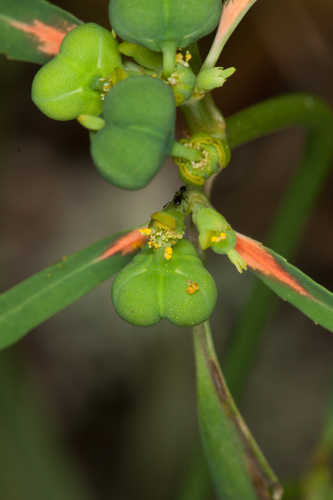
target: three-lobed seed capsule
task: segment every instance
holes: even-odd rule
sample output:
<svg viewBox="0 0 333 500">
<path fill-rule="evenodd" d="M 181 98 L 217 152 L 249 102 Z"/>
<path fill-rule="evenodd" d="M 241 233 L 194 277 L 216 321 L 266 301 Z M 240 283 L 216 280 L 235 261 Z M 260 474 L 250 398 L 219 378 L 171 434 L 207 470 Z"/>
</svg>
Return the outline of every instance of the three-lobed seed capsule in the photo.
<svg viewBox="0 0 333 500">
<path fill-rule="evenodd" d="M 110 182 L 119 187 L 129 189 L 140 189 L 147 185 L 162 166 L 166 158 L 170 154 L 174 139 L 175 113 L 175 104 L 173 94 L 169 86 L 161 80 L 146 76 L 134 76 L 120 82 L 113 87 L 105 98 L 104 111 L 105 127 L 94 135 L 91 140 L 91 154 L 100 173 Z"/>
<path fill-rule="evenodd" d="M 174 66 L 174 58 L 177 48 L 184 48 L 211 32 L 216 26 L 220 17 L 222 6 L 222 0 L 135 0 L 111 0 L 109 6 L 109 15 L 111 24 L 120 37 L 129 42 L 136 43 L 156 52 L 163 52 L 165 73 L 170 75 Z"/>
<path fill-rule="evenodd" d="M 217 290 L 213 278 L 203 265 L 192 244 L 184 238 L 174 246 L 171 259 L 166 259 L 164 249 L 153 250 L 145 248 L 118 274 L 114 281 L 112 289 L 112 298 L 114 306 L 118 314 L 129 323 L 140 326 L 150 326 L 164 318 L 178 326 L 191 326 L 201 323 L 209 318 L 215 306 L 217 298 Z"/>
<path fill-rule="evenodd" d="M 117 43 L 110 31 L 93 23 L 88 23 L 79 26 L 67 34 L 62 42 L 59 54 L 41 68 L 34 77 L 32 88 L 32 100 L 41 111 L 50 118 L 57 120 L 69 120 L 76 119 L 80 115 L 101 115 L 103 108 L 103 104 L 98 86 L 99 80 L 108 77 L 116 68 L 121 66 L 121 58 L 117 48 Z"/>
</svg>

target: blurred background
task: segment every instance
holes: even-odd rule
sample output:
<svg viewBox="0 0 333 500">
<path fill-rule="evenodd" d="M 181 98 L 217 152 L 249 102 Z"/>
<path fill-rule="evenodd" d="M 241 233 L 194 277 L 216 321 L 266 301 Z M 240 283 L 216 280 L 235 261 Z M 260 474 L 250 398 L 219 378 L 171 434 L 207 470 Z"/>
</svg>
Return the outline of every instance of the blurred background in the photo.
<svg viewBox="0 0 333 500">
<path fill-rule="evenodd" d="M 150 328 L 133 328 L 115 315 L 110 298 L 111 283 L 108 282 L 31 332 L 24 340 L 0 355 L 0 500 L 79 499 L 95 500 L 176 499 L 198 440 L 195 393 L 195 378 L 191 331 L 174 327 L 165 322 Z M 143 223 L 169 199 L 181 184 L 174 166 L 169 162 L 148 187 L 138 192 L 126 192 L 107 184 L 98 174 L 90 158 L 88 135 L 76 122 L 59 123 L 43 116 L 30 100 L 31 83 L 38 66 L 10 61 L 0 58 L 1 113 L 0 117 L 2 242 L 0 287 L 3 291 L 66 255 L 73 253 L 110 234 Z M 287 304 L 281 303 L 267 330 L 241 405 L 242 412 L 274 469 L 283 480 L 290 480 L 304 473 L 320 433 L 327 397 L 332 387 L 333 337 Z M 315 93 L 333 105 L 333 4 L 331 0 L 291 0 L 282 3 L 275 0 L 260 0 L 251 10 L 227 44 L 220 62 L 224 67 L 235 66 L 238 72 L 214 96 L 225 116 L 266 98 L 283 93 L 302 91 Z M 235 150 L 230 164 L 214 184 L 212 201 L 238 231 L 263 241 L 288 180 L 297 166 L 304 141 L 303 130 L 291 129 L 254 142 Z M 333 168 L 306 228 L 301 245 L 293 263 L 327 288 L 333 290 Z M 220 293 L 219 304 L 213 318 L 214 336 L 222 362 L 228 332 L 235 323 L 251 289 L 252 276 L 240 276 L 224 258 L 210 255 L 209 267 L 216 279 Z M 56 3 L 83 20 L 95 22 L 108 27 L 107 0 L 60 0 Z M 212 37 L 202 40 L 201 49 L 203 55 L 212 41 Z"/>
</svg>

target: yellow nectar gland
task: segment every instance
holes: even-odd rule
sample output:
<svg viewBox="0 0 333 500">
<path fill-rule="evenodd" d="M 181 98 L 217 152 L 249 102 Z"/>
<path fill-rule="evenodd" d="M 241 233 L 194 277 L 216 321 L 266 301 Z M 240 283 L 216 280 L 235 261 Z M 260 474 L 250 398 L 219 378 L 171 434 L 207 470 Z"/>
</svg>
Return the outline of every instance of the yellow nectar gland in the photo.
<svg viewBox="0 0 333 500">
<path fill-rule="evenodd" d="M 185 61 L 188 62 L 192 59 L 192 57 L 191 53 L 187 50 L 185 56 Z"/>
<path fill-rule="evenodd" d="M 216 235 L 211 237 L 211 241 L 212 243 L 216 243 L 226 239 L 227 236 L 226 233 L 222 232 L 218 235 Z"/>
<path fill-rule="evenodd" d="M 152 230 L 150 228 L 146 227 L 147 228 L 143 228 L 139 229 L 139 231 L 142 235 L 149 236 L 152 232 Z"/>
<path fill-rule="evenodd" d="M 181 51 L 176 54 L 176 63 L 183 65 L 185 67 L 189 67 L 189 62 L 192 58 L 192 57 L 191 53 L 187 50 L 185 54 L 185 58 L 180 48 L 179 50 Z"/>
<path fill-rule="evenodd" d="M 148 247 L 151 248 L 157 249 L 161 248 L 161 244 L 160 244 L 153 240 L 149 240 L 148 243 Z"/>
<path fill-rule="evenodd" d="M 166 260 L 170 260 L 172 257 L 173 251 L 172 247 L 166 247 L 164 253 L 164 257 Z"/>
<path fill-rule="evenodd" d="M 187 285 L 186 292 L 191 295 L 199 291 L 199 285 L 195 282 L 191 282 L 193 281 L 188 280 Z"/>
</svg>

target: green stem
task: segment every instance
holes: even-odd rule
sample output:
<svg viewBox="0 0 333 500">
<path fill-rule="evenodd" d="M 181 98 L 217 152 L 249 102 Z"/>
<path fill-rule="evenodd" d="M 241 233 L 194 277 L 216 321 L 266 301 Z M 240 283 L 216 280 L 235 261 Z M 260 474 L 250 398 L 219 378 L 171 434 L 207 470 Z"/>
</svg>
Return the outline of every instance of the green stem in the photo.
<svg viewBox="0 0 333 500">
<path fill-rule="evenodd" d="M 178 142 L 174 142 L 172 147 L 171 154 L 173 156 L 182 158 L 187 159 L 187 160 L 196 162 L 201 160 L 202 156 L 200 152 L 194 149 L 187 147 L 182 144 Z"/>
<path fill-rule="evenodd" d="M 176 42 L 172 41 L 165 41 L 163 44 L 162 48 L 163 60 L 163 74 L 165 78 L 168 78 L 174 70 L 176 62 L 176 58 L 177 46 Z"/>
<path fill-rule="evenodd" d="M 248 477 L 252 478 L 253 484 L 259 498 L 268 498 L 263 493 L 271 490 L 273 499 L 281 498 L 282 490 L 277 478 L 265 458 L 242 417 L 233 399 L 223 376 L 216 354 L 210 327 L 209 321 L 193 328 L 195 354 L 196 358 L 198 390 L 198 400 L 201 428 L 204 448 L 208 454 L 207 458 L 219 493 L 223 499 L 226 491 L 233 492 L 229 499 L 238 498 L 235 492 L 240 492 L 239 488 L 246 490 L 245 482 L 241 487 L 240 477 L 232 479 L 234 456 L 229 457 L 227 451 L 229 444 L 226 440 L 231 440 L 231 447 L 236 455 L 239 444 L 243 452 L 243 458 L 248 465 Z M 219 406 L 214 407 L 212 392 L 219 402 Z M 223 437 L 225 450 L 221 449 L 220 442 Z M 230 479 L 226 473 L 229 467 Z M 221 431 L 218 436 L 217 432 L 221 425 Z M 211 441 L 211 433 L 215 435 Z M 236 435 L 232 434 L 236 428 Z M 241 474 L 241 467 L 237 474 Z M 228 421 L 231 426 L 228 430 Z"/>
<path fill-rule="evenodd" d="M 281 203 L 267 239 L 267 244 L 286 257 L 292 256 L 296 249 L 302 235 L 305 223 L 329 171 L 333 155 L 333 113 L 329 106 L 319 98 L 306 94 L 292 94 L 265 101 L 238 113 L 227 119 L 228 138 L 231 147 L 236 147 L 247 142 L 284 128 L 299 125 L 307 129 L 307 141 L 300 168 L 294 175 Z M 230 338 L 232 339 L 227 352 L 225 368 L 226 377 L 236 400 L 240 398 L 257 354 L 264 330 L 277 302 L 275 296 L 262 283 L 256 282 L 252 293 L 239 322 Z"/>
<path fill-rule="evenodd" d="M 221 113 L 215 104 L 211 95 L 207 94 L 203 99 L 191 101 L 191 102 L 182 106 L 182 109 L 184 113 L 188 128 L 192 134 L 203 132 L 211 135 L 214 137 L 224 140 L 225 138 L 225 121 Z"/>
</svg>

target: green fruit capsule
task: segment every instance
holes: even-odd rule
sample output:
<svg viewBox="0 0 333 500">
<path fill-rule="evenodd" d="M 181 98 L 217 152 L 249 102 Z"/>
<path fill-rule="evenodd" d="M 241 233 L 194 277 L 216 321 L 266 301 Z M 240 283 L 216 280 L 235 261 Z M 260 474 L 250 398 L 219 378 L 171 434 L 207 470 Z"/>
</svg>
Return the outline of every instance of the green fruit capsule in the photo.
<svg viewBox="0 0 333 500">
<path fill-rule="evenodd" d="M 173 68 L 176 49 L 185 47 L 211 32 L 216 26 L 220 17 L 222 6 L 221 0 L 117 0 L 111 0 L 109 6 L 109 14 L 112 27 L 122 39 L 144 46 L 154 51 L 162 51 L 168 60 L 166 65 L 168 69 L 166 73 L 170 74 Z"/>
<path fill-rule="evenodd" d="M 182 240 L 173 247 L 172 259 L 165 259 L 165 250 L 162 248 L 156 251 L 145 249 L 138 255 L 117 275 L 112 288 L 112 298 L 115 309 L 120 316 L 131 324 L 141 326 L 150 326 L 164 318 L 178 326 L 192 326 L 200 323 L 208 319 L 212 313 L 217 299 L 217 291 L 215 283 L 212 277 L 202 264 L 192 244 L 186 240 Z"/>
<path fill-rule="evenodd" d="M 165 159 L 170 153 L 174 141 L 175 107 L 174 97 L 169 86 L 161 80 L 147 76 L 133 76 L 116 84 L 110 91 L 104 100 L 104 118 L 106 122 L 106 126 L 92 137 L 91 144 L 91 151 L 95 164 L 104 178 L 118 187 L 129 189 L 140 189 L 147 185 L 162 166 Z"/>
<path fill-rule="evenodd" d="M 57 120 L 69 120 L 74 119 L 81 115 L 98 115 L 102 112 L 101 85 L 100 81 L 110 76 L 114 69 L 121 66 L 121 59 L 117 48 L 117 44 L 111 32 L 93 23 L 87 23 L 79 26 L 67 34 L 62 42 L 59 54 L 38 71 L 33 81 L 32 88 L 32 99 L 36 105 L 45 115 Z"/>
</svg>

